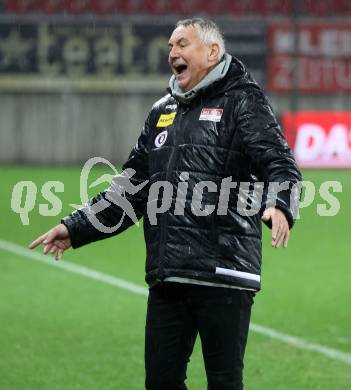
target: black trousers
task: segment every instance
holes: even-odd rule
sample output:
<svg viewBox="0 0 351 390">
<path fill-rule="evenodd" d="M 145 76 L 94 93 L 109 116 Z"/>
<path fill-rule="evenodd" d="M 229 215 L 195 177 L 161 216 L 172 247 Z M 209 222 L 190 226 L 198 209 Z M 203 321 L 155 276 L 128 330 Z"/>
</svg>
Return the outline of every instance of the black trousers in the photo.
<svg viewBox="0 0 351 390">
<path fill-rule="evenodd" d="M 185 383 L 187 366 L 198 332 L 200 336 L 209 390 L 243 390 L 242 376 L 243 368 L 243 361 L 247 338 L 254 292 L 227 288 L 169 282 L 165 282 L 150 289 L 149 293 L 146 324 L 145 350 L 146 390 L 164 390 L 187 389 Z"/>
</svg>

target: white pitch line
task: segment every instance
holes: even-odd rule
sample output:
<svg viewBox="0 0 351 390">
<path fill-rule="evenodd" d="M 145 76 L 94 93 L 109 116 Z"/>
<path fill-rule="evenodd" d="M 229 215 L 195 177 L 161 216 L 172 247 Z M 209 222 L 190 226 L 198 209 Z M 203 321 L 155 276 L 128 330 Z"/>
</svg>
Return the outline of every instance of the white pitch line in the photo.
<svg viewBox="0 0 351 390">
<path fill-rule="evenodd" d="M 64 260 L 56 261 L 52 257 L 36 252 L 30 250 L 22 246 L 6 241 L 0 239 L 0 249 L 7 251 L 11 253 L 32 259 L 53 267 L 63 269 L 69 272 L 74 273 L 102 282 L 139 294 L 147 296 L 149 291 L 145 288 L 110 275 L 91 269 L 87 267 L 72 263 Z"/>
<path fill-rule="evenodd" d="M 342 361 L 351 364 L 351 354 L 346 353 L 339 350 L 324 346 L 316 343 L 312 343 L 300 338 L 279 332 L 273 329 L 256 324 L 250 324 L 250 330 L 264 335 L 276 340 L 278 340 L 285 343 L 301 349 L 312 351 L 322 354 L 328 357 L 333 359 Z"/>
<path fill-rule="evenodd" d="M 49 261 L 47 256 L 38 252 L 34 252 L 22 246 L 0 239 L 0 249 L 14 254 L 38 261 L 57 268 L 73 273 L 127 290 L 136 294 L 147 296 L 148 292 L 147 288 L 142 287 L 119 278 L 79 265 L 63 260 L 58 262 L 54 261 Z M 279 332 L 271 328 L 252 323 L 250 325 L 250 331 L 258 333 L 300 349 L 312 351 L 336 360 L 351 364 L 351 354 L 347 353 L 315 343 L 312 343 L 300 338 Z"/>
</svg>

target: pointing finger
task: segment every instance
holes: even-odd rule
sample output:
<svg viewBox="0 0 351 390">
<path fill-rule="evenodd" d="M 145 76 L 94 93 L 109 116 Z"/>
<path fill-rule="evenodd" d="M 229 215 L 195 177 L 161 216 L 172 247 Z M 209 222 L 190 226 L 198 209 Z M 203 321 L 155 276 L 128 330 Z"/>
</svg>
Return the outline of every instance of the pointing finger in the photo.
<svg viewBox="0 0 351 390">
<path fill-rule="evenodd" d="M 42 243 L 46 239 L 47 233 L 43 234 L 43 235 L 39 237 L 31 243 L 28 247 L 29 249 L 33 249 L 35 248 Z"/>
</svg>

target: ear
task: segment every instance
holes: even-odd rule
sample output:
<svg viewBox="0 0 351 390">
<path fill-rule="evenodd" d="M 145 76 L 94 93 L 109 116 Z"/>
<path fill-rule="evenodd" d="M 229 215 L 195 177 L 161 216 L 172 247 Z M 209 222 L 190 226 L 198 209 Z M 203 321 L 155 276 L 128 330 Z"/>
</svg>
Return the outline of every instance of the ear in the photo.
<svg viewBox="0 0 351 390">
<path fill-rule="evenodd" d="M 210 62 L 214 62 L 219 60 L 218 56 L 219 54 L 219 45 L 217 43 L 213 43 L 209 45 L 208 55 L 208 59 Z"/>
</svg>

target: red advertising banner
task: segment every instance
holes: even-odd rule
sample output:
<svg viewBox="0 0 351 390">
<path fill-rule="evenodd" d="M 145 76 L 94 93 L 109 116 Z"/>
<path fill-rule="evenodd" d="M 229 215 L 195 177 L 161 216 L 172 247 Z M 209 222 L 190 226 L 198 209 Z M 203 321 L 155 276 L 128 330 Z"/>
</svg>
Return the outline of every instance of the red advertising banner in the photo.
<svg viewBox="0 0 351 390">
<path fill-rule="evenodd" d="M 292 16 L 294 8 L 293 0 L 219 0 L 215 1 L 211 0 L 4 0 L 0 1 L 0 8 L 4 2 L 4 7 L 11 12 L 20 13 L 40 12 L 47 13 L 63 12 L 76 13 L 88 13 L 95 12 L 105 14 L 112 12 L 134 13 L 161 14 L 173 13 L 183 15 L 203 13 L 210 15 L 228 15 L 285 16 Z M 306 1 L 301 1 L 299 5 L 300 14 L 307 16 L 346 16 L 351 14 L 351 7 L 350 0 L 308 0 Z"/>
<path fill-rule="evenodd" d="M 299 112 L 297 113 L 285 113 L 282 118 L 283 126 L 288 143 L 295 155 L 296 160 L 300 167 L 313 168 L 351 168 L 351 112 Z"/>
<path fill-rule="evenodd" d="M 268 87 L 273 93 L 292 92 L 294 79 L 299 92 L 312 93 L 320 93 L 351 92 L 351 24 L 300 24 L 296 35 L 291 25 L 274 25 L 269 28 L 268 35 L 269 54 L 267 64 Z"/>
</svg>

